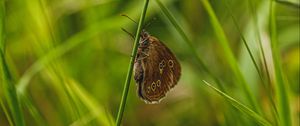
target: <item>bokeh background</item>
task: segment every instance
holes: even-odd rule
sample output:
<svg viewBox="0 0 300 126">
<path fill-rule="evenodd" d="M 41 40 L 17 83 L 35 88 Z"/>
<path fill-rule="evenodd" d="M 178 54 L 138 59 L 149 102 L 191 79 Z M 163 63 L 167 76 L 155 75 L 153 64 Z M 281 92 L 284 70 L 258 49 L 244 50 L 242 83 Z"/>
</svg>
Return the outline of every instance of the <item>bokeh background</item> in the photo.
<svg viewBox="0 0 300 126">
<path fill-rule="evenodd" d="M 128 19 L 119 15 L 125 14 L 137 21 L 143 8 L 143 0 L 1 0 L 1 46 L 5 59 L 1 64 L 0 81 L 1 91 L 0 126 L 6 126 L 14 124 L 15 117 L 12 106 L 20 106 L 22 112 L 17 112 L 25 121 L 27 126 L 72 126 L 83 125 L 100 126 L 113 125 L 118 111 L 133 45 L 133 39 L 120 28 L 124 28 L 132 33 L 136 32 L 137 25 Z M 202 79 L 219 88 L 214 80 L 198 62 L 197 57 L 201 58 L 211 72 L 227 90 L 227 94 L 251 108 L 241 87 L 238 83 L 218 39 L 211 23 L 210 17 L 205 9 L 201 0 L 160 0 L 174 17 L 192 44 L 191 47 L 174 27 L 158 5 L 156 1 L 150 0 L 145 23 L 152 22 L 146 29 L 150 34 L 158 38 L 170 48 L 180 61 L 182 68 L 182 75 L 178 84 L 160 104 L 148 105 L 138 98 L 136 91 L 136 84 L 132 79 L 122 122 L 123 126 L 190 126 L 257 125 L 259 124 L 244 113 L 233 107 L 221 96 L 203 83 Z M 274 125 L 278 125 L 274 113 L 268 92 L 272 94 L 271 99 L 278 105 L 275 97 L 274 82 L 275 81 L 271 47 L 269 15 L 270 7 L 270 0 L 253 0 L 252 4 L 247 0 L 209 0 L 224 31 L 243 76 L 261 111 L 260 115 Z M 285 88 L 289 97 L 290 119 L 293 125 L 299 125 L 299 92 L 299 41 L 300 3 L 296 0 L 282 0 L 276 2 L 276 13 L 277 37 Z M 266 89 L 257 72 L 241 38 L 241 34 L 244 36 L 263 76 L 264 81 L 267 77 L 259 43 L 261 41 L 271 81 Z M 10 104 L 6 86 L 14 84 L 17 94 L 18 102 Z M 11 77 L 7 78 L 6 67 Z M 233 16 L 237 23 L 235 24 L 231 15 Z M 197 54 L 193 54 L 192 50 L 196 50 Z"/>
</svg>

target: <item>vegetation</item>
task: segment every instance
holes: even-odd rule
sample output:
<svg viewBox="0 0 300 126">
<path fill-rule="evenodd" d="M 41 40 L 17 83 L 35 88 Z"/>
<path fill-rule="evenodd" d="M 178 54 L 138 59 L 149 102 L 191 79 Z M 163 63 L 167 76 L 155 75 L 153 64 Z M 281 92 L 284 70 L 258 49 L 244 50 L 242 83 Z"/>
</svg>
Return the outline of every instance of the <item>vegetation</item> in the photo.
<svg viewBox="0 0 300 126">
<path fill-rule="evenodd" d="M 258 125 L 299 126 L 299 102 L 300 90 L 299 83 L 300 65 L 299 61 L 300 23 L 300 3 L 296 0 L 246 0 L 242 1 L 234 0 L 139 0 L 130 1 L 116 0 L 106 0 L 102 1 L 92 0 L 0 0 L 0 126 L 7 126 L 112 126 L 116 125 L 133 126 L 166 126 L 186 126 L 211 125 L 230 126 L 241 125 L 249 126 Z M 127 33 L 123 32 L 122 27 L 137 37 L 144 27 L 152 35 L 158 38 L 170 48 L 180 61 L 182 68 L 182 76 L 177 86 L 158 104 L 150 105 L 143 102 L 136 94 L 136 85 L 132 78 L 133 63 L 140 37 L 131 38 Z M 125 14 L 138 22 L 137 25 L 120 14 Z"/>
</svg>

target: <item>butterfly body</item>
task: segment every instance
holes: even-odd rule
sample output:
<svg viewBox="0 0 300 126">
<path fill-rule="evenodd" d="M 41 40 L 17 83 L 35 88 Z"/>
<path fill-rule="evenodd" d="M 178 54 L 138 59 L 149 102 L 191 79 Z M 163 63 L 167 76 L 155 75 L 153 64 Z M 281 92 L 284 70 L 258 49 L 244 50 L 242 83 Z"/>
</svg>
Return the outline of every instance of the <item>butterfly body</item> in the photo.
<svg viewBox="0 0 300 126">
<path fill-rule="evenodd" d="M 175 86 L 179 80 L 181 73 L 181 68 L 179 63 L 173 53 L 158 39 L 150 35 L 145 31 L 143 30 L 141 34 L 141 40 L 140 40 L 136 58 L 135 57 L 134 72 L 134 78 L 138 86 L 137 90 L 139 97 L 147 103 L 151 104 L 155 103 L 159 103 L 161 99 L 165 97 L 167 92 Z"/>
</svg>

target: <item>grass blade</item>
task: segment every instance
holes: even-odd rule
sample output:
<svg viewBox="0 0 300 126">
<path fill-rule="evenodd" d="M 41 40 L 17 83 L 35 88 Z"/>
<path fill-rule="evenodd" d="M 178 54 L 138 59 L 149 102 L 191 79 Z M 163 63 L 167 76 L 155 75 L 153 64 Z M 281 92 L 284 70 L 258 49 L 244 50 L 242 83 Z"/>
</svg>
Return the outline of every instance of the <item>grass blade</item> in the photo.
<svg viewBox="0 0 300 126">
<path fill-rule="evenodd" d="M 20 103 L 18 99 L 17 93 L 14 84 L 13 78 L 10 72 L 7 64 L 5 59 L 4 48 L 5 37 L 4 32 L 5 9 L 5 1 L 0 1 L 0 65 L 2 72 L 2 76 L 1 74 L 3 81 L 3 92 L 6 100 L 8 104 L 8 107 L 12 115 L 11 117 L 13 121 L 14 125 L 19 126 L 24 126 L 25 124 L 23 113 L 23 112 L 19 103 Z M 10 117 L 7 118 L 10 119 Z M 1 101 L 2 103 L 2 98 Z"/>
<path fill-rule="evenodd" d="M 225 57 L 227 60 L 236 77 L 238 82 L 236 83 L 240 84 L 246 97 L 248 101 L 251 105 L 255 111 L 260 113 L 260 110 L 256 101 L 253 94 L 251 92 L 240 70 L 236 60 L 230 48 L 229 43 L 223 30 L 208 0 L 201 0 L 201 3 L 202 1 L 204 7 L 208 13 L 211 20 L 212 25 L 215 31 L 216 35 L 219 40 L 218 42 L 220 43 L 222 48 L 223 48 Z"/>
<path fill-rule="evenodd" d="M 34 119 L 36 123 L 36 125 L 44 126 L 48 126 L 48 123 L 47 125 L 46 120 L 42 114 L 36 107 L 36 106 L 33 102 L 33 101 L 30 96 L 26 93 L 24 94 L 19 94 L 20 100 L 24 105 L 27 109 Z"/>
<path fill-rule="evenodd" d="M 258 114 L 243 104 L 231 97 L 225 93 L 214 87 L 210 84 L 207 82 L 203 80 L 203 81 L 207 86 L 211 88 L 219 94 L 226 100 L 230 102 L 233 106 L 243 113 L 247 115 L 260 124 L 264 126 L 271 126 L 271 124 L 266 120 Z"/>
<path fill-rule="evenodd" d="M 227 9 L 228 10 L 231 17 L 235 26 L 236 26 L 238 32 L 245 46 L 247 51 L 250 56 L 251 60 L 255 67 L 256 71 L 257 72 L 265 90 L 267 93 L 269 99 L 268 99 L 271 103 L 272 109 L 276 111 L 276 107 L 272 97 L 272 93 L 270 89 L 271 89 L 270 85 L 271 83 L 270 81 L 269 70 L 268 70 L 265 56 L 264 51 L 262 47 L 262 43 L 260 35 L 260 31 L 258 27 L 258 23 L 255 10 L 253 6 L 254 6 L 251 0 L 248 0 L 251 7 L 251 12 L 254 19 L 254 24 L 256 32 L 256 36 L 258 39 L 259 46 L 260 52 L 262 55 L 263 62 L 266 73 L 267 81 L 263 78 L 263 72 L 260 70 L 258 65 L 256 61 L 255 60 L 253 53 L 252 53 L 248 44 L 244 36 L 241 31 L 236 19 L 235 18 L 233 15 L 231 8 L 229 6 L 228 2 L 225 2 L 225 5 Z M 274 113 L 276 113 L 275 111 Z M 273 116 L 275 116 L 274 114 Z"/>
<path fill-rule="evenodd" d="M 134 45 L 133 48 L 132 53 L 128 70 L 122 95 L 121 103 L 120 104 L 118 113 L 116 121 L 116 126 L 120 126 L 122 119 L 122 118 L 124 111 L 125 106 L 128 93 L 130 84 L 131 77 L 133 69 L 134 61 L 135 58 L 137 53 L 138 43 L 140 39 L 140 33 L 142 29 L 142 25 L 144 21 L 146 14 L 146 13 L 148 6 L 149 0 L 145 0 L 144 6 L 141 15 L 138 26 L 137 31 L 135 37 Z"/>
<path fill-rule="evenodd" d="M 5 99 L 6 99 L 10 110 L 11 111 L 13 120 L 15 125 L 20 126 L 24 126 L 25 124 L 23 113 L 20 105 L 19 102 L 17 94 L 16 89 L 13 82 L 14 82 L 8 67 L 6 63 L 5 57 L 2 48 L 0 51 L 0 64 L 2 68 L 3 87 Z"/>
<path fill-rule="evenodd" d="M 271 78 L 270 73 L 268 68 L 267 63 L 265 52 L 263 46 L 263 44 L 259 27 L 258 22 L 257 13 L 255 9 L 255 6 L 254 1 L 250 0 L 248 0 L 249 5 L 250 7 L 250 11 L 252 15 L 254 24 L 256 32 L 256 36 L 258 40 L 259 50 L 262 58 L 263 67 L 266 74 L 266 80 L 262 80 L 263 85 L 267 94 L 272 107 L 273 112 L 273 116 L 276 118 L 278 112 L 277 111 L 277 110 L 273 97 L 272 98 L 273 95 L 271 82 Z"/>
<path fill-rule="evenodd" d="M 83 125 L 87 125 L 90 121 L 96 118 L 98 123 L 105 126 L 107 126 L 111 125 L 110 121 L 111 115 L 106 113 L 104 107 L 99 104 L 96 99 L 95 99 L 82 87 L 81 87 L 79 83 L 78 83 L 74 80 L 70 79 L 69 81 L 68 79 L 68 88 L 73 91 L 77 98 L 89 109 L 90 113 L 86 116 L 81 117 L 80 119 L 71 124 L 72 125 L 74 125 L 78 123 L 83 123 Z"/>
<path fill-rule="evenodd" d="M 0 104 L 5 116 L 6 116 L 8 122 L 10 126 L 14 126 L 11 116 L 8 111 L 9 111 L 6 107 L 3 102 L 4 102 L 2 97 L 1 96 L 0 99 Z M 2 96 L 2 94 L 0 95 Z"/>
<path fill-rule="evenodd" d="M 260 70 L 259 69 L 257 62 L 255 60 L 253 53 L 252 53 L 248 44 L 239 26 L 237 21 L 233 15 L 232 11 L 229 6 L 227 1 L 224 1 L 227 11 L 228 10 L 232 20 L 233 20 L 233 22 L 243 42 L 250 57 L 252 62 L 253 63 L 258 74 L 261 80 L 263 80 L 263 78 Z"/>
<path fill-rule="evenodd" d="M 275 76 L 275 84 L 276 98 L 278 107 L 279 119 L 279 125 L 286 126 L 291 126 L 291 118 L 289 104 L 289 99 L 286 87 L 287 83 L 284 82 L 283 75 L 282 76 L 283 73 L 281 65 L 280 52 L 277 42 L 279 42 L 277 40 L 276 21 L 276 5 L 275 1 L 271 0 L 270 1 L 270 29 L 271 43 L 273 59 Z"/>
</svg>

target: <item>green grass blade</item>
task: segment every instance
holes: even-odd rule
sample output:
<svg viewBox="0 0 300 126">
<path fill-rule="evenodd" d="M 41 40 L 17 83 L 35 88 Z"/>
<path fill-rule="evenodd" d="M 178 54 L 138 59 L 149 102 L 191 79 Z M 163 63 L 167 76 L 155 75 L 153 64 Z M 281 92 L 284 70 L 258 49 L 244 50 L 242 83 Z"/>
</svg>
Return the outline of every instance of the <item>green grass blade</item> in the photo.
<svg viewBox="0 0 300 126">
<path fill-rule="evenodd" d="M 140 39 L 140 37 L 139 37 L 141 32 L 143 23 L 146 15 L 146 13 L 148 6 L 149 0 L 145 0 L 145 3 L 141 15 L 138 26 L 137 31 L 135 37 L 134 45 L 133 48 L 132 53 L 128 70 L 127 75 L 125 82 L 125 83 L 122 96 L 116 121 L 116 126 L 120 126 L 122 119 L 126 103 L 126 101 L 129 89 L 131 77 L 133 69 L 134 62 L 137 52 L 138 47 L 138 43 Z"/>
<path fill-rule="evenodd" d="M 26 109 L 27 108 L 31 115 L 34 119 L 37 125 L 42 126 L 48 126 L 44 117 L 36 107 L 33 103 L 32 99 L 31 98 L 30 96 L 25 93 L 26 94 L 23 94 L 19 96 L 20 98 L 20 100 L 25 107 L 26 105 Z"/>
<path fill-rule="evenodd" d="M 275 76 L 275 84 L 276 98 L 278 107 L 279 119 L 279 125 L 286 126 L 291 126 L 291 117 L 289 105 L 289 98 L 287 90 L 287 86 L 288 84 L 284 82 L 283 75 L 282 76 L 283 73 L 281 65 L 280 52 L 278 45 L 277 37 L 276 24 L 276 5 L 275 1 L 271 0 L 270 3 L 270 29 L 271 43 L 273 59 Z"/>
<path fill-rule="evenodd" d="M 227 1 L 225 1 L 225 5 L 227 10 L 228 10 L 232 20 L 233 20 L 233 22 L 239 34 L 239 35 L 241 38 L 251 59 L 252 63 L 253 63 L 258 74 L 261 80 L 263 80 L 263 78 L 260 70 L 259 69 L 257 62 L 255 60 L 253 53 L 252 53 L 248 44 L 240 28 L 236 19 L 233 15 L 232 11 L 229 6 Z"/>
<path fill-rule="evenodd" d="M 1 107 L 4 112 L 4 116 L 5 115 L 10 126 L 14 126 L 11 116 L 8 111 L 10 111 L 8 109 L 3 102 L 4 102 L 2 96 L 3 96 L 1 93 L 0 97 L 1 95 L 0 99 L 0 103 Z"/>
<path fill-rule="evenodd" d="M 225 93 L 216 88 L 207 82 L 203 80 L 203 81 L 207 86 L 211 88 L 219 94 L 226 100 L 230 102 L 233 106 L 243 113 L 247 115 L 257 122 L 263 126 L 271 126 L 271 125 L 268 121 L 252 110 L 245 105 L 236 100 Z"/>
<path fill-rule="evenodd" d="M 251 12 L 253 16 L 254 24 L 256 32 L 256 36 L 258 37 L 259 48 L 262 55 L 263 62 L 266 73 L 267 81 L 267 83 L 263 77 L 263 74 L 261 70 L 260 70 L 258 65 L 256 61 L 255 60 L 253 53 L 252 53 L 248 44 L 244 36 L 241 31 L 236 19 L 235 18 L 233 15 L 232 11 L 228 4 L 228 2 L 225 2 L 225 5 L 227 9 L 228 10 L 231 17 L 235 26 L 236 26 L 238 32 L 246 48 L 248 53 L 250 56 L 251 60 L 255 67 L 256 71 L 257 72 L 265 90 L 267 93 L 269 99 L 267 99 L 271 102 L 272 108 L 275 112 L 276 114 L 276 109 L 274 101 L 272 97 L 271 89 L 270 85 L 271 83 L 270 81 L 269 70 L 268 70 L 265 56 L 264 51 L 262 47 L 262 43 L 260 35 L 260 31 L 258 27 L 258 24 L 255 10 L 253 6 L 252 6 L 253 4 L 251 0 L 248 0 L 250 4 L 251 8 Z"/>
<path fill-rule="evenodd" d="M 266 73 L 266 81 L 264 78 L 262 81 L 264 87 L 269 99 L 268 99 L 270 102 L 272 106 L 273 115 L 276 119 L 277 113 L 277 109 L 275 103 L 275 102 L 272 96 L 273 96 L 271 81 L 271 78 L 269 70 L 267 64 L 267 62 L 264 49 L 262 44 L 263 44 L 260 31 L 259 28 L 257 16 L 257 11 L 256 13 L 254 1 L 250 0 L 248 0 L 249 5 L 250 7 L 250 11 L 252 15 L 255 28 L 256 32 L 256 36 L 258 40 L 259 50 L 261 54 L 262 59 L 263 67 Z"/>
<path fill-rule="evenodd" d="M 102 125 L 107 126 L 111 125 L 110 118 L 112 118 L 112 116 L 111 115 L 106 113 L 104 109 L 101 105 L 97 103 L 97 100 L 92 97 L 88 92 L 75 81 L 70 79 L 69 81 L 68 79 L 68 88 L 70 88 L 74 93 L 82 102 L 88 109 L 90 112 L 91 113 L 86 116 L 82 117 L 78 120 L 73 123 L 74 125 L 78 123 L 81 124 L 83 123 L 85 125 L 89 122 L 95 118 L 96 118 L 98 123 Z"/>
<path fill-rule="evenodd" d="M 215 33 L 218 39 L 219 39 L 218 43 L 219 42 L 224 51 L 224 55 L 228 62 L 236 77 L 238 85 L 239 84 L 240 84 L 247 99 L 251 106 L 256 112 L 260 113 L 260 110 L 254 96 L 251 92 L 240 70 L 236 60 L 230 48 L 229 43 L 223 30 L 208 0 L 201 0 L 201 3 L 202 1 L 204 7 L 208 13 L 210 18 L 210 20 L 215 31 Z"/>
<path fill-rule="evenodd" d="M 253 1 L 249 0 L 248 0 L 250 8 L 251 13 L 254 21 L 254 25 L 256 30 L 256 34 L 258 41 L 259 45 L 259 49 L 262 56 L 263 62 L 264 65 L 263 65 L 267 75 L 266 75 L 268 83 L 269 84 L 271 84 L 270 74 L 267 66 L 267 62 L 264 49 L 262 44 L 261 35 L 259 28 L 257 16 L 257 13 L 256 13 Z M 267 87 L 271 85 L 268 85 L 268 86 L 266 85 L 267 88 L 269 88 Z"/>
<path fill-rule="evenodd" d="M 5 98 L 8 104 L 10 111 L 11 111 L 13 120 L 15 125 L 18 126 L 24 126 L 25 124 L 23 113 L 21 108 L 20 103 L 18 99 L 17 92 L 13 82 L 13 78 L 10 73 L 9 70 L 8 66 L 7 66 L 5 58 L 3 52 L 3 50 L 0 50 L 0 64 L 2 68 L 3 87 Z"/>
<path fill-rule="evenodd" d="M 25 124 L 23 113 L 23 112 L 19 103 L 20 103 L 18 99 L 18 98 L 15 86 L 14 85 L 14 81 L 12 76 L 9 70 L 7 63 L 5 59 L 4 49 L 5 37 L 4 29 L 5 11 L 5 1 L 0 1 L 0 66 L 2 71 L 2 75 L 1 75 L 3 80 L 2 82 L 3 92 L 6 100 L 8 104 L 8 107 L 11 113 L 14 125 L 19 126 L 24 126 Z M 2 98 L 1 101 L 2 103 Z M 10 118 L 9 116 L 8 119 Z"/>
<path fill-rule="evenodd" d="M 8 104 L 8 106 L 12 114 L 12 117 L 15 125 L 18 126 L 24 126 L 25 124 L 23 113 L 20 105 L 19 102 L 15 86 L 14 87 L 13 78 L 11 75 L 9 71 L 9 69 L 6 63 L 5 56 L 4 58 L 3 50 L 0 50 L 0 64 L 2 68 L 2 75 L 3 81 L 2 81 L 4 93 L 5 98 Z"/>
</svg>

